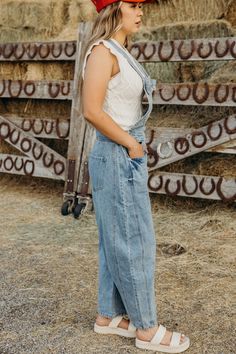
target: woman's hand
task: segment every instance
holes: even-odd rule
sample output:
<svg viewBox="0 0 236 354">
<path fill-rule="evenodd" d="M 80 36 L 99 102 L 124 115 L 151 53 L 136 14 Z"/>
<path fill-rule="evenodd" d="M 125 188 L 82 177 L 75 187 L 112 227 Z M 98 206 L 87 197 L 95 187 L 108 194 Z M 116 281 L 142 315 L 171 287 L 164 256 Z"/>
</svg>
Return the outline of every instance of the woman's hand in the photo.
<svg viewBox="0 0 236 354">
<path fill-rule="evenodd" d="M 128 153 L 131 159 L 134 158 L 142 158 L 144 156 L 144 152 L 142 144 L 137 142 L 136 144 L 129 147 L 128 149 Z"/>
</svg>

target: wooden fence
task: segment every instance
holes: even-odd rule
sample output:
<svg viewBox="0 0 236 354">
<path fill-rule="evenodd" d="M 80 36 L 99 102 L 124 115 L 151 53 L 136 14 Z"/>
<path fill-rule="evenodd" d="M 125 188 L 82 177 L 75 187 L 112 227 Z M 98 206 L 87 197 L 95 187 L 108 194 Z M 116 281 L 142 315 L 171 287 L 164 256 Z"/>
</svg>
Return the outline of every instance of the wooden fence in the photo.
<svg viewBox="0 0 236 354">
<path fill-rule="evenodd" d="M 72 211 L 77 218 L 91 203 L 91 189 L 88 173 L 88 156 L 95 139 L 95 129 L 79 115 L 79 87 L 78 77 L 81 64 L 81 48 L 85 44 L 90 23 L 79 25 L 78 37 L 77 41 L 59 42 L 11 43 L 0 44 L 0 62 L 21 62 L 66 61 L 74 63 L 74 80 L 32 80 L 28 81 L 16 80 L 0 80 L 0 98 L 25 99 L 69 100 L 71 104 L 71 110 L 70 119 L 61 120 L 48 117 L 44 119 L 17 117 L 8 114 L 0 117 L 0 138 L 21 152 L 24 155 L 0 154 L 0 172 L 49 178 L 65 181 L 64 200 L 61 212 L 65 215 Z M 236 201 L 236 178 L 224 178 L 220 176 L 208 176 L 158 171 L 159 168 L 174 162 L 202 152 L 213 152 L 228 154 L 236 154 L 236 115 L 232 115 L 218 121 L 210 123 L 197 129 L 163 128 L 148 128 L 146 134 L 146 142 L 148 147 L 149 191 L 153 193 L 230 201 Z M 223 38 L 176 40 L 153 42 L 137 42 L 132 45 L 130 53 L 141 62 L 193 61 L 222 60 L 236 60 L 236 37 Z M 219 106 L 236 106 L 236 83 L 212 84 L 207 82 L 191 83 L 177 83 L 167 84 L 158 82 L 154 96 L 154 104 L 176 105 Z M 67 158 L 65 158 L 41 142 L 38 138 L 58 139 L 69 140 Z M 221 145 L 227 142 L 227 148 Z"/>
</svg>

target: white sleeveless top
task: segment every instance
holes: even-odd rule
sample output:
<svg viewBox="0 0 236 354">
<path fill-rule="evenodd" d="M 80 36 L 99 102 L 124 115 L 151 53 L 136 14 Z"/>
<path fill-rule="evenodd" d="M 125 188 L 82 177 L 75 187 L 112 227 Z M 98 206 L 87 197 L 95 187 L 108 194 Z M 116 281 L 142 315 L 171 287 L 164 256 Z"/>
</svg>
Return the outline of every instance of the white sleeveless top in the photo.
<svg viewBox="0 0 236 354">
<path fill-rule="evenodd" d="M 134 70 L 125 57 L 121 54 L 106 40 L 97 40 L 89 49 L 86 54 L 82 70 L 82 77 L 84 80 L 84 75 L 87 59 L 94 46 L 103 43 L 117 58 L 120 70 L 121 71 L 110 79 L 107 89 L 103 106 L 103 110 L 123 129 L 127 131 L 142 117 L 142 103 L 143 83 L 139 74 Z M 116 40 L 112 39 L 123 51 L 124 49 Z M 126 52 L 132 57 L 128 51 Z"/>
</svg>

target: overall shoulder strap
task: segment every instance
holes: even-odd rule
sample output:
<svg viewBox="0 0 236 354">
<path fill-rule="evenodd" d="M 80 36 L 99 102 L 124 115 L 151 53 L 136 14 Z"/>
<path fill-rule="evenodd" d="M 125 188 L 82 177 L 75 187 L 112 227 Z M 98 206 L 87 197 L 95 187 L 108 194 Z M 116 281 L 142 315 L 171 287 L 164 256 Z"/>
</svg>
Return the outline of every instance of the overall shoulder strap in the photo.
<svg viewBox="0 0 236 354">
<path fill-rule="evenodd" d="M 145 69 L 143 68 L 141 64 L 139 64 L 132 56 L 131 58 L 131 54 L 129 54 L 123 49 L 114 42 L 113 40 L 109 39 L 108 42 L 122 55 L 126 58 L 129 63 L 138 73 L 141 77 L 143 81 L 149 76 Z"/>
</svg>

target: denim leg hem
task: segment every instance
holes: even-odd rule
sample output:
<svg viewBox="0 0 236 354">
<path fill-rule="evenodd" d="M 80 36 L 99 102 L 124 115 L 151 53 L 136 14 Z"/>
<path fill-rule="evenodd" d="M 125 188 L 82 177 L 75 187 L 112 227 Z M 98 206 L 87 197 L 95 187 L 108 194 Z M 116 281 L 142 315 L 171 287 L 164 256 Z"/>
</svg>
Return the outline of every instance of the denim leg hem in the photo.
<svg viewBox="0 0 236 354">
<path fill-rule="evenodd" d="M 113 318 L 117 316 L 127 316 L 127 313 L 122 312 L 120 313 L 113 313 L 113 314 L 100 311 L 98 311 L 98 314 L 104 317 Z"/>
<path fill-rule="evenodd" d="M 139 322 L 135 322 L 135 324 L 133 321 L 133 325 L 137 328 L 135 329 L 145 329 L 143 330 L 148 329 L 154 327 L 158 325 L 158 322 L 156 321 L 152 321 L 147 325 L 145 325 Z"/>
</svg>

